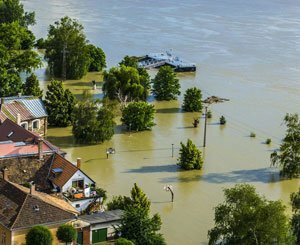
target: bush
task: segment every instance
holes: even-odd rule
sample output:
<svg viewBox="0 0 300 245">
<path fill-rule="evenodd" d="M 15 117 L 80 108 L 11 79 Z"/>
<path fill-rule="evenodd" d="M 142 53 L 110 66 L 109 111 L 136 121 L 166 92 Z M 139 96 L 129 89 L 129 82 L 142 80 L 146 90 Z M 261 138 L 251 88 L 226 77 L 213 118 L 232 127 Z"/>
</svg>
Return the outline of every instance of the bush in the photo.
<svg viewBox="0 0 300 245">
<path fill-rule="evenodd" d="M 123 109 L 121 121 L 127 126 L 127 129 L 131 130 L 140 131 L 149 130 L 155 125 L 154 120 L 154 116 L 155 110 L 153 105 L 149 104 L 146 102 L 133 102 Z"/>
<path fill-rule="evenodd" d="M 197 169 L 201 169 L 203 164 L 202 154 L 201 152 L 196 146 L 189 138 L 187 141 L 187 144 L 185 145 L 181 142 L 180 156 L 178 160 L 177 166 L 178 164 L 182 169 L 187 170 Z"/>
<path fill-rule="evenodd" d="M 212 112 L 209 110 L 208 110 L 206 115 L 208 119 L 209 118 L 212 118 Z"/>
<path fill-rule="evenodd" d="M 116 240 L 115 245 L 133 245 L 135 244 L 131 241 L 124 238 L 120 238 Z"/>
<path fill-rule="evenodd" d="M 56 234 L 58 240 L 66 243 L 76 241 L 77 237 L 77 232 L 75 228 L 71 225 L 69 224 L 65 224 L 60 226 L 59 227 Z"/>
<path fill-rule="evenodd" d="M 254 138 L 255 136 L 256 138 L 256 134 L 253 132 L 251 132 L 250 135 L 250 137 Z"/>
<path fill-rule="evenodd" d="M 220 118 L 220 123 L 221 125 L 225 125 L 226 124 L 226 120 L 224 116 L 222 115 Z"/>
<path fill-rule="evenodd" d="M 269 145 L 270 143 L 271 145 L 271 139 L 269 137 L 267 140 L 266 138 L 265 144 Z"/>
<path fill-rule="evenodd" d="M 26 237 L 26 245 L 51 245 L 52 243 L 53 238 L 51 233 L 47 227 L 41 226 L 36 226 L 32 228 L 31 228 L 27 234 Z"/>
</svg>

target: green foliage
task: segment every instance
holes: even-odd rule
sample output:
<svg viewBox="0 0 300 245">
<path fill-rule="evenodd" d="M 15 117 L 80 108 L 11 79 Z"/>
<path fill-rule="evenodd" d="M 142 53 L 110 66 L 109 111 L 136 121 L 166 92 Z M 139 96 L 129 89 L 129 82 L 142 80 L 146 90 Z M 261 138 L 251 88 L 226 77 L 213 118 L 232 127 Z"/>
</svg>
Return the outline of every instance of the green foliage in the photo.
<svg viewBox="0 0 300 245">
<path fill-rule="evenodd" d="M 156 99 L 159 100 L 167 100 L 167 101 L 176 99 L 178 94 L 179 96 L 180 94 L 180 88 L 179 79 L 176 78 L 176 75 L 171 67 L 167 66 L 162 66 L 153 80 L 153 95 L 154 93 Z"/>
<path fill-rule="evenodd" d="M 106 66 L 106 58 L 105 54 L 102 49 L 91 44 L 89 44 L 88 46 L 87 44 L 88 53 L 90 58 L 90 62 L 89 66 L 88 71 L 92 72 L 93 71 L 102 71 Z"/>
<path fill-rule="evenodd" d="M 82 143 L 96 143 L 111 139 L 114 133 L 114 127 L 115 125 L 113 112 L 106 108 L 99 108 L 97 101 L 94 101 L 91 95 L 85 91 L 83 96 L 83 100 L 78 102 L 74 110 L 74 116 L 73 127 L 72 131 L 77 142 Z"/>
<path fill-rule="evenodd" d="M 97 195 L 103 198 L 103 202 L 102 200 L 103 204 L 105 202 L 107 198 L 107 193 L 106 195 L 107 191 L 102 188 L 98 187 L 95 191 L 96 191 Z"/>
<path fill-rule="evenodd" d="M 24 85 L 24 95 L 30 95 L 41 98 L 43 96 L 43 92 L 40 88 L 39 85 L 39 81 L 36 76 L 36 75 L 32 73 L 29 77 L 26 78 L 26 81 Z"/>
<path fill-rule="evenodd" d="M 256 138 L 256 134 L 253 132 L 251 132 L 250 135 L 250 137 L 254 138 L 255 136 Z"/>
<path fill-rule="evenodd" d="M 293 233 L 295 236 L 297 240 L 297 244 L 300 244 L 300 188 L 299 191 L 291 194 L 291 201 L 293 214 L 291 222 L 292 227 L 293 231 Z"/>
<path fill-rule="evenodd" d="M 220 123 L 221 125 L 225 125 L 226 124 L 226 120 L 224 116 L 222 115 L 220 118 Z"/>
<path fill-rule="evenodd" d="M 34 46 L 38 49 L 45 49 L 46 47 L 46 43 L 44 39 L 42 38 L 41 38 L 37 40 L 36 41 Z"/>
<path fill-rule="evenodd" d="M 215 209 L 215 227 L 208 232 L 209 244 L 241 244 L 245 245 L 260 244 L 268 245 L 275 244 L 293 244 L 293 237 L 291 236 L 289 223 L 285 213 L 285 206 L 279 201 L 269 201 L 257 194 L 253 186 L 246 184 L 241 184 L 231 188 L 224 190 L 225 198 L 224 203 L 218 205 Z"/>
<path fill-rule="evenodd" d="M 188 170 L 197 169 L 201 169 L 203 164 L 202 154 L 201 152 L 196 146 L 189 138 L 187 141 L 187 143 L 185 146 L 181 141 L 181 148 L 179 154 L 180 155 L 178 159 L 177 165 L 179 165 L 181 169 Z"/>
<path fill-rule="evenodd" d="M 286 114 L 284 121 L 287 127 L 286 134 L 280 146 L 279 152 L 274 151 L 271 155 L 271 159 L 272 165 L 280 166 L 281 170 L 280 173 L 282 177 L 292 178 L 295 177 L 295 178 L 300 176 L 300 120 L 298 114 Z"/>
<path fill-rule="evenodd" d="M 271 145 L 271 139 L 269 137 L 267 140 L 266 138 L 265 144 L 269 145 L 270 143 Z"/>
<path fill-rule="evenodd" d="M 116 240 L 114 244 L 117 245 L 133 245 L 135 244 L 131 241 L 124 238 L 120 238 Z"/>
<path fill-rule="evenodd" d="M 127 54 L 119 64 L 121 67 L 122 65 L 125 66 L 133 67 L 137 69 L 138 69 L 138 58 L 134 56 L 129 56 Z"/>
<path fill-rule="evenodd" d="M 131 101 L 146 100 L 148 93 L 150 85 L 149 84 L 149 76 L 147 72 L 140 71 L 134 67 L 125 66 L 121 65 L 120 67 L 115 67 L 111 68 L 108 72 L 104 72 L 104 78 L 103 91 L 105 96 L 112 100 L 118 99 L 121 102 Z"/>
<path fill-rule="evenodd" d="M 209 117 L 209 119 L 212 118 L 212 112 L 209 110 L 208 110 L 206 115 L 208 119 Z"/>
<path fill-rule="evenodd" d="M 183 108 L 184 111 L 191 112 L 201 112 L 202 110 L 202 97 L 201 90 L 195 87 L 187 89 L 184 95 Z"/>
<path fill-rule="evenodd" d="M 122 196 L 114 196 L 112 200 L 111 201 L 107 203 L 107 209 L 110 210 L 114 210 L 118 209 L 125 210 L 125 208 L 131 204 L 131 200 L 130 197 Z"/>
<path fill-rule="evenodd" d="M 61 81 L 52 80 L 48 86 L 47 85 L 48 90 L 46 93 L 45 101 L 45 105 L 48 113 L 48 123 L 53 126 L 64 127 L 70 125 L 74 118 L 72 117 L 75 104 L 75 98 L 73 94 L 67 89 L 65 90 Z"/>
<path fill-rule="evenodd" d="M 76 241 L 77 237 L 77 232 L 75 228 L 72 225 L 68 224 L 62 224 L 64 225 L 60 225 L 56 233 L 57 238 L 58 240 L 66 243 L 66 244 L 71 242 Z"/>
<path fill-rule="evenodd" d="M 129 103 L 127 107 L 125 107 L 122 111 L 122 116 L 121 121 L 126 125 L 129 130 L 141 131 L 145 130 L 149 130 L 155 125 L 154 120 L 154 116 L 155 110 L 153 105 L 149 104 L 146 102 L 131 102 L 133 103 Z"/>
<path fill-rule="evenodd" d="M 46 50 L 45 57 L 47 60 L 51 70 L 56 77 L 61 77 L 63 69 L 63 53 L 65 49 L 66 64 L 65 62 L 66 74 L 66 79 L 79 79 L 87 73 L 90 63 L 90 58 L 87 46 L 87 41 L 86 37 L 83 32 L 83 26 L 79 24 L 77 20 L 70 18 L 66 16 L 55 22 L 54 25 L 50 25 L 48 35 L 46 42 Z"/>
<path fill-rule="evenodd" d="M 31 228 L 27 234 L 26 237 L 26 245 L 51 245 L 53 240 L 52 235 L 48 228 L 43 226 L 36 226 L 32 228 Z"/>
<path fill-rule="evenodd" d="M 35 13 L 33 12 L 25 12 L 23 6 L 20 2 L 19 0 L 4 0 L 0 1 L 0 24 L 5 23 L 19 22 L 21 26 L 26 27 L 30 25 L 34 25 L 35 23 Z"/>
</svg>

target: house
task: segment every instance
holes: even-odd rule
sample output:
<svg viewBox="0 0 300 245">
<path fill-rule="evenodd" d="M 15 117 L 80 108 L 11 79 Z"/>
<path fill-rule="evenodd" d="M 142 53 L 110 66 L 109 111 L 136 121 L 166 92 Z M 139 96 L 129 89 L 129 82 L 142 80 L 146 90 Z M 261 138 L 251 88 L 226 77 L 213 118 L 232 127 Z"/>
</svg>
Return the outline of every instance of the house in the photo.
<svg viewBox="0 0 300 245">
<path fill-rule="evenodd" d="M 87 215 L 82 215 L 78 217 L 78 221 L 74 222 L 74 227 L 77 228 L 78 235 L 77 244 L 83 245 L 90 244 L 97 244 L 100 242 L 111 240 L 116 238 L 117 234 L 115 234 L 115 227 L 120 225 L 121 217 L 124 211 L 120 210 L 110 210 L 112 211 L 100 212 Z"/>
<path fill-rule="evenodd" d="M 32 226 L 41 225 L 46 226 L 52 234 L 54 239 L 53 244 L 57 244 L 59 243 L 56 238 L 56 232 L 59 226 L 66 223 L 74 222 L 77 218 L 78 212 L 68 203 L 47 194 L 36 191 L 34 184 L 30 188 L 26 188 L 17 184 L 13 183 L 8 180 L 8 172 L 5 168 L 2 173 L 4 175 L 0 179 L 0 238 L 1 244 L 8 245 L 24 245 L 26 235 Z"/>
<path fill-rule="evenodd" d="M 59 154 L 55 154 L 51 167 L 51 173 L 49 179 L 58 192 L 63 194 L 64 197 L 71 201 L 72 205 L 79 211 L 84 211 L 90 204 L 94 202 L 99 201 L 99 197 L 95 190 L 96 183 L 87 175 L 80 169 L 81 165 L 81 160 L 79 157 L 77 160 L 77 165 L 73 164 Z"/>
<path fill-rule="evenodd" d="M 42 99 L 31 96 L 16 96 L 14 97 L 2 97 L 0 101 L 0 124 L 4 122 L 7 119 L 9 119 L 28 130 L 36 133 L 40 135 L 46 135 L 47 131 L 47 121 L 48 115 L 44 105 Z"/>
</svg>

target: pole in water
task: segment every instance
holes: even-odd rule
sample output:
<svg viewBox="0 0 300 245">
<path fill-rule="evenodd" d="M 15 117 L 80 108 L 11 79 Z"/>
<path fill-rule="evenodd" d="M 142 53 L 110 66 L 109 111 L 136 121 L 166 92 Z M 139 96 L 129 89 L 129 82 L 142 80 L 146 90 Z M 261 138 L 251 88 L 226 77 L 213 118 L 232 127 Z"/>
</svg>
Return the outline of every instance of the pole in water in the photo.
<svg viewBox="0 0 300 245">
<path fill-rule="evenodd" d="M 170 185 L 166 185 L 165 187 L 164 185 L 164 190 L 168 192 L 169 190 L 171 194 L 171 202 L 175 201 L 174 200 L 174 193 L 172 189 L 173 187 Z"/>
<path fill-rule="evenodd" d="M 107 158 L 108 160 L 109 153 L 107 148 L 106 151 Z"/>
<path fill-rule="evenodd" d="M 207 119 L 207 106 L 205 106 L 205 117 L 204 132 L 203 147 L 206 147 L 206 133 Z"/>
<path fill-rule="evenodd" d="M 174 144 L 172 144 L 172 159 L 174 155 Z"/>
</svg>

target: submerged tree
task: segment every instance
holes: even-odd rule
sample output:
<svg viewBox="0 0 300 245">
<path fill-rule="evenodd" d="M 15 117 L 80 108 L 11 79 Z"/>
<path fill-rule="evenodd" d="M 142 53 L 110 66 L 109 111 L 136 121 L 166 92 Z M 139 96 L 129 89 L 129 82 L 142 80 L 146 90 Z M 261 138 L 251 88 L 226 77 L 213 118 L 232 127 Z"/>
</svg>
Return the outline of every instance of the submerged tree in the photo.
<svg viewBox="0 0 300 245">
<path fill-rule="evenodd" d="M 52 80 L 48 86 L 47 85 L 48 90 L 46 93 L 45 101 L 45 105 L 48 113 L 48 123 L 53 126 L 64 127 L 70 125 L 73 120 L 73 112 L 75 104 L 75 98 L 73 94 L 67 89 L 65 90 L 61 81 Z"/>
<path fill-rule="evenodd" d="M 133 103 L 129 103 L 127 107 L 125 107 L 122 111 L 122 116 L 121 121 L 126 125 L 129 130 L 139 131 L 150 130 L 155 125 L 154 121 L 154 117 L 155 111 L 154 106 L 145 102 L 131 102 Z"/>
<path fill-rule="evenodd" d="M 183 108 L 184 111 L 189 112 L 201 112 L 202 110 L 202 97 L 201 90 L 195 87 L 187 89 L 184 95 Z"/>
<path fill-rule="evenodd" d="M 262 244 L 266 245 L 279 244 L 293 244 L 294 238 L 291 234 L 288 218 L 285 214 L 285 206 L 279 201 L 269 201 L 257 194 L 253 186 L 246 184 L 241 184 L 231 188 L 224 190 L 225 198 L 224 203 L 218 205 L 215 209 L 215 227 L 208 232 L 209 244 L 240 244 L 247 245 Z"/>
<path fill-rule="evenodd" d="M 178 163 L 177 163 L 180 167 L 181 168 L 185 170 L 200 169 L 202 168 L 203 163 L 202 154 L 201 152 L 196 146 L 190 139 L 188 139 L 186 145 L 181 142 L 180 154 L 178 161 Z"/>
<path fill-rule="evenodd" d="M 280 172 L 281 176 L 289 178 L 298 177 L 300 176 L 300 120 L 298 114 L 286 114 L 284 121 L 287 127 L 286 135 L 282 141 L 282 143 L 278 152 L 276 151 L 271 154 L 271 159 L 272 165 L 280 166 L 281 170 Z"/>
<path fill-rule="evenodd" d="M 299 191 L 291 194 L 291 200 L 293 215 L 291 220 L 292 230 L 293 228 L 293 233 L 296 237 L 297 241 L 297 244 L 300 244 L 300 188 Z"/>
<path fill-rule="evenodd" d="M 176 77 L 176 75 L 172 68 L 169 66 L 162 66 L 153 80 L 153 95 L 154 93 L 156 99 L 159 100 L 167 100 L 167 101 L 176 99 L 179 94 L 180 96 L 180 85 L 179 81 Z"/>
</svg>

